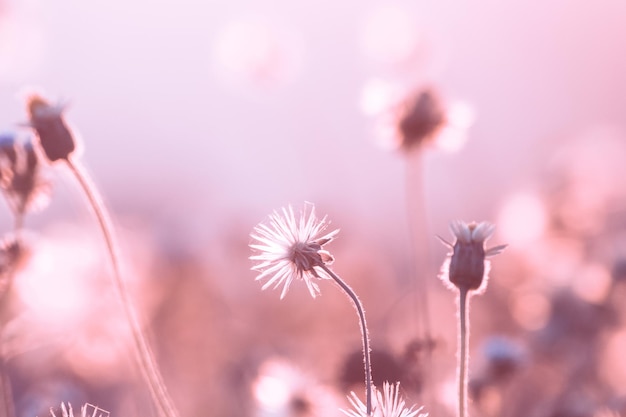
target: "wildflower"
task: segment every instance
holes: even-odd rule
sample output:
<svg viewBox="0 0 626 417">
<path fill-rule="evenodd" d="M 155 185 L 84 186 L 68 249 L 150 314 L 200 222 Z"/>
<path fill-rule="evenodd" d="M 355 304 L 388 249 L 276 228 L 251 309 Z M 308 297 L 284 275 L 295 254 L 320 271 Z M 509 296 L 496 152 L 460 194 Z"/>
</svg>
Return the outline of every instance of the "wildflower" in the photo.
<svg viewBox="0 0 626 417">
<path fill-rule="evenodd" d="M 485 250 L 485 242 L 494 232 L 495 226 L 487 222 L 478 223 L 473 222 L 468 224 L 461 221 L 455 221 L 450 224 L 450 229 L 456 238 L 456 243 L 452 244 L 439 237 L 444 244 L 453 250 L 449 259 L 443 264 L 441 278 L 448 281 L 458 288 L 462 287 L 468 290 L 477 290 L 486 285 L 490 264 L 486 258 L 501 253 L 508 245 L 501 245 Z"/>
<path fill-rule="evenodd" d="M 403 150 L 408 151 L 420 145 L 433 137 L 446 122 L 446 114 L 441 100 L 433 88 L 424 88 L 401 105 L 398 123 L 398 134 L 401 142 L 400 146 Z"/>
<path fill-rule="evenodd" d="M 91 404 L 87 403 L 81 408 L 81 417 L 109 417 L 110 413 L 109 412 Z M 61 417 L 74 417 L 73 409 L 69 403 L 67 407 L 63 402 L 61 408 L 62 413 Z M 50 412 L 53 417 L 57 417 L 53 410 L 51 408 Z"/>
<path fill-rule="evenodd" d="M 420 413 L 422 407 L 416 409 L 414 405 L 409 408 L 405 407 L 405 400 L 399 396 L 399 383 L 392 384 L 384 382 L 382 392 L 375 388 L 375 394 L 373 398 L 373 404 L 372 417 L 412 417 L 416 416 L 423 417 L 427 417 L 428 413 Z M 369 417 L 365 404 L 360 400 L 353 391 L 348 399 L 352 406 L 352 410 L 340 410 L 349 417 Z"/>
<path fill-rule="evenodd" d="M 325 218 L 317 219 L 314 206 L 308 202 L 297 219 L 291 206 L 284 208 L 280 211 L 276 211 L 270 216 L 267 224 L 262 223 L 256 226 L 251 234 L 252 241 L 249 246 L 260 254 L 251 256 L 250 259 L 258 262 L 251 268 L 260 273 L 255 280 L 268 279 L 262 287 L 263 291 L 271 286 L 275 288 L 283 285 L 280 299 L 284 298 L 294 278 L 304 280 L 313 299 L 320 294 L 320 288 L 312 279 L 332 279 L 322 267 L 332 263 L 334 259 L 330 253 L 321 247 L 330 242 L 338 234 L 339 230 L 335 230 L 329 233 L 323 233 L 330 223 Z"/>
<path fill-rule="evenodd" d="M 75 151 L 76 145 L 74 138 L 63 118 L 63 113 L 66 107 L 62 104 L 52 105 L 38 94 L 33 94 L 27 97 L 27 108 L 30 120 L 29 124 L 37 133 L 40 145 L 49 161 L 54 162 L 61 159 L 68 159 L 71 154 Z"/>
<path fill-rule="evenodd" d="M 41 166 L 38 160 L 38 156 L 30 142 L 18 142 L 14 136 L 10 134 L 0 136 L 0 187 L 4 193 L 11 209 L 16 217 L 20 218 L 28 211 L 42 208 L 48 203 L 50 192 L 50 183 L 41 176 L 40 171 Z"/>
<path fill-rule="evenodd" d="M 494 232 L 495 226 L 487 222 L 482 222 L 478 224 L 474 222 L 468 224 L 461 221 L 455 221 L 450 224 L 450 229 L 456 238 L 454 245 L 439 237 L 442 242 L 452 250 L 450 256 L 443 264 L 441 278 L 457 287 L 459 291 L 458 314 L 459 321 L 458 384 L 459 402 L 458 417 L 465 417 L 467 413 L 467 398 L 468 386 L 467 382 L 468 356 L 468 292 L 485 288 L 490 265 L 486 258 L 498 254 L 504 250 L 507 245 L 501 245 L 485 250 L 485 242 Z"/>
<path fill-rule="evenodd" d="M 426 85 L 413 88 L 410 94 L 405 94 L 406 87 L 397 87 L 376 79 L 367 85 L 364 93 L 363 104 L 364 111 L 369 114 L 378 115 L 377 134 L 382 145 L 386 148 L 399 150 L 407 155 L 423 149 L 425 145 L 433 145 L 439 149 L 450 152 L 459 150 L 467 140 L 467 133 L 475 118 L 474 110 L 471 105 L 461 100 L 445 98 L 435 87 Z"/>
</svg>

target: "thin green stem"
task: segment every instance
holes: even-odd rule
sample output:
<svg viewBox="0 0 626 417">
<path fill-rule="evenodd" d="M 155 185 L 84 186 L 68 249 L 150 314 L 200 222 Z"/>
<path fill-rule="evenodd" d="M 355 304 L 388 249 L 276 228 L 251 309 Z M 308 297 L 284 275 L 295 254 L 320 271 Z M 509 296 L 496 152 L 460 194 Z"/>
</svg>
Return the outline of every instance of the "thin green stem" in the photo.
<svg viewBox="0 0 626 417">
<path fill-rule="evenodd" d="M 352 301 L 357 311 L 359 317 L 361 329 L 365 372 L 366 398 L 366 409 L 368 417 L 372 415 L 372 384 L 371 365 L 369 341 L 369 332 L 367 327 L 363 305 L 356 294 L 349 285 L 323 263 L 320 263 L 320 267 L 333 278 L 333 279 L 349 297 Z"/>
<path fill-rule="evenodd" d="M 467 412 L 467 375 L 468 353 L 468 288 L 462 286 L 459 289 L 459 357 L 458 378 L 459 402 L 458 417 L 465 417 Z"/>
<path fill-rule="evenodd" d="M 68 157 L 66 162 L 85 193 L 96 216 L 106 242 L 107 247 L 113 271 L 112 277 L 114 286 L 130 327 L 138 363 L 160 414 L 165 417 L 178 417 L 178 414 L 170 398 L 157 366 L 155 360 L 141 328 L 124 282 L 122 276 L 116 240 L 111 222 L 105 206 L 96 188 L 92 183 L 86 171 L 78 162 Z"/>
</svg>

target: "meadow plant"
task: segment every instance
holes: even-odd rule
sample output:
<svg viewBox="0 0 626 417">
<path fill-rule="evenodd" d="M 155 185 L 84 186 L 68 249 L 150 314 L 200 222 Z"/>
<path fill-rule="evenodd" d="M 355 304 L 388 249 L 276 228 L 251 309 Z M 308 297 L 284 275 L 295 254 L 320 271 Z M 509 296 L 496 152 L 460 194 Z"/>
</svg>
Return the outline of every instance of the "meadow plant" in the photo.
<svg viewBox="0 0 626 417">
<path fill-rule="evenodd" d="M 14 232 L 5 236 L 0 243 L 0 308 L 5 308 L 7 298 L 13 283 L 15 274 L 24 259 L 27 252 L 25 243 L 21 237 L 24 219 L 27 212 L 43 208 L 49 200 L 51 185 L 42 175 L 39 158 L 31 142 L 19 140 L 16 134 L 8 133 L 0 135 L 0 187 L 14 218 Z M 11 417 L 15 415 L 12 394 L 12 389 L 5 357 L 0 353 L 0 393 L 2 400 L 2 412 L 4 417 Z M 3 321 L 0 325 L 0 335 L 6 324 Z"/>
<path fill-rule="evenodd" d="M 21 141 L 13 134 L 0 135 L 0 187 L 14 216 L 14 232 L 18 235 L 23 226 L 24 217 L 27 212 L 42 209 L 48 202 L 52 184 L 41 174 L 41 163 L 32 143 L 28 141 Z"/>
<path fill-rule="evenodd" d="M 458 309 L 459 327 L 458 376 L 458 394 L 459 398 L 458 411 L 458 417 L 465 417 L 467 413 L 467 395 L 468 387 L 467 380 L 468 358 L 468 295 L 472 292 L 480 293 L 486 289 L 490 263 L 486 258 L 501 253 L 508 245 L 501 245 L 485 250 L 485 242 L 494 232 L 495 226 L 486 222 L 477 223 L 473 222 L 468 224 L 461 221 L 453 221 L 449 227 L 456 239 L 454 245 L 440 237 L 441 241 L 452 250 L 442 267 L 441 278 L 450 289 L 458 288 L 459 294 Z"/>
<path fill-rule="evenodd" d="M 329 224 L 326 216 L 321 219 L 316 218 L 314 205 L 307 202 L 297 218 L 292 207 L 283 208 L 270 215 L 267 224 L 261 223 L 256 226 L 251 234 L 252 241 L 249 246 L 256 254 L 250 257 L 255 263 L 252 269 L 260 273 L 255 280 L 266 280 L 261 289 L 266 289 L 272 286 L 276 288 L 282 285 L 281 300 L 285 296 L 294 279 L 303 280 L 313 298 L 321 294 L 316 280 L 331 279 L 348 295 L 357 311 L 361 328 L 365 375 L 366 397 L 365 410 L 368 417 L 372 412 L 372 384 L 369 337 L 363 306 L 356 294 L 347 283 L 328 267 L 335 259 L 323 246 L 335 238 L 339 230 L 325 232 Z"/>
<path fill-rule="evenodd" d="M 400 395 L 399 391 L 400 387 L 399 383 L 392 384 L 388 382 L 384 382 L 382 390 L 374 389 L 373 408 L 371 413 L 367 411 L 367 408 L 353 391 L 349 399 L 352 408 L 348 410 L 340 410 L 349 417 L 427 417 L 428 413 L 421 413 L 422 408 L 415 408 L 415 406 L 407 407 L 405 401 Z"/>
<path fill-rule="evenodd" d="M 446 111 L 438 92 L 432 87 L 424 87 L 409 97 L 400 104 L 397 109 L 397 134 L 396 132 L 398 146 L 402 151 L 407 153 L 420 148 L 430 143 L 434 142 L 437 134 L 446 123 Z"/>
<path fill-rule="evenodd" d="M 157 366 L 149 345 L 144 335 L 134 309 L 122 276 L 119 251 L 109 214 L 98 191 L 87 172 L 77 158 L 77 143 L 74 135 L 66 123 L 64 117 L 65 106 L 60 104 L 53 105 L 41 96 L 37 94 L 31 94 L 26 100 L 28 114 L 30 119 L 28 125 L 33 128 L 38 139 L 36 143 L 49 162 L 53 164 L 65 163 L 79 183 L 95 214 L 105 239 L 113 271 L 112 277 L 115 290 L 120 301 L 131 330 L 137 361 L 151 393 L 153 399 L 160 415 L 167 417 L 176 417 L 178 414 L 170 398 Z"/>
<path fill-rule="evenodd" d="M 81 407 L 81 412 L 80 417 L 111 417 L 109 412 L 91 404 L 87 403 Z M 71 404 L 65 405 L 65 403 L 61 403 L 61 417 L 75 417 Z M 51 408 L 50 412 L 53 417 L 58 417 Z"/>
</svg>

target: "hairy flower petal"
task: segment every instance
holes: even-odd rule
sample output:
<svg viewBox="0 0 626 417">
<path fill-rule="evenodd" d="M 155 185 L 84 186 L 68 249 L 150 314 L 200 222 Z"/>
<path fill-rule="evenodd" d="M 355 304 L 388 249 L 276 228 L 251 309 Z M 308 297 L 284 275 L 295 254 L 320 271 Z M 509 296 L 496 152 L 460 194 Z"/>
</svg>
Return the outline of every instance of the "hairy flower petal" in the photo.
<svg viewBox="0 0 626 417">
<path fill-rule="evenodd" d="M 329 224 L 326 217 L 318 219 L 315 214 L 315 207 L 308 202 L 296 217 L 293 207 L 289 206 L 273 212 L 267 221 L 256 226 L 251 234 L 251 242 L 248 246 L 256 253 L 248 258 L 255 262 L 251 269 L 260 273 L 255 280 L 267 280 L 262 286 L 263 291 L 271 286 L 275 289 L 282 285 L 281 299 L 285 297 L 292 282 L 296 278 L 304 281 L 310 294 L 314 298 L 321 293 L 319 287 L 313 280 L 318 279 L 331 279 L 321 266 L 332 263 L 334 257 L 322 247 L 333 240 L 340 231 L 336 230 L 324 233 Z"/>
</svg>

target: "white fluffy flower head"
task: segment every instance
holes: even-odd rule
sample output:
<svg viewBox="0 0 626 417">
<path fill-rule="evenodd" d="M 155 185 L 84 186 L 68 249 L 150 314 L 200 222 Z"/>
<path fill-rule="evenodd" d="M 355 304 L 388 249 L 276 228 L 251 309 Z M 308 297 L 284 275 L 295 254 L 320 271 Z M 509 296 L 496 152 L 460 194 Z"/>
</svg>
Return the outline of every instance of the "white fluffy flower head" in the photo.
<svg viewBox="0 0 626 417">
<path fill-rule="evenodd" d="M 415 408 L 415 406 L 407 407 L 404 399 L 400 396 L 399 389 L 399 383 L 391 384 L 385 381 L 382 391 L 374 388 L 372 416 L 368 416 L 366 406 L 353 391 L 348 398 L 353 408 L 349 410 L 340 410 L 349 417 L 427 417 L 428 413 L 421 413 L 422 408 Z"/>
<path fill-rule="evenodd" d="M 80 417 L 111 417 L 109 412 L 91 404 L 87 403 L 81 407 Z M 75 417 L 71 404 L 66 405 L 62 402 L 61 407 L 62 417 Z M 58 417 L 51 408 L 50 412 L 53 417 Z"/>
<path fill-rule="evenodd" d="M 296 218 L 293 208 L 289 206 L 273 212 L 266 223 L 261 223 L 255 227 L 251 235 L 252 241 L 249 246 L 257 253 L 249 258 L 257 263 L 251 268 L 260 273 L 255 280 L 267 280 L 262 287 L 263 291 L 271 286 L 276 287 L 283 286 L 280 298 L 284 298 L 295 277 L 304 281 L 313 299 L 321 293 L 315 279 L 332 279 L 321 266 L 331 264 L 334 259 L 330 253 L 322 248 L 326 244 L 335 238 L 339 230 L 324 233 L 329 224 L 325 215 L 321 220 L 316 217 L 314 204 L 306 203 L 304 207 Z"/>
</svg>

